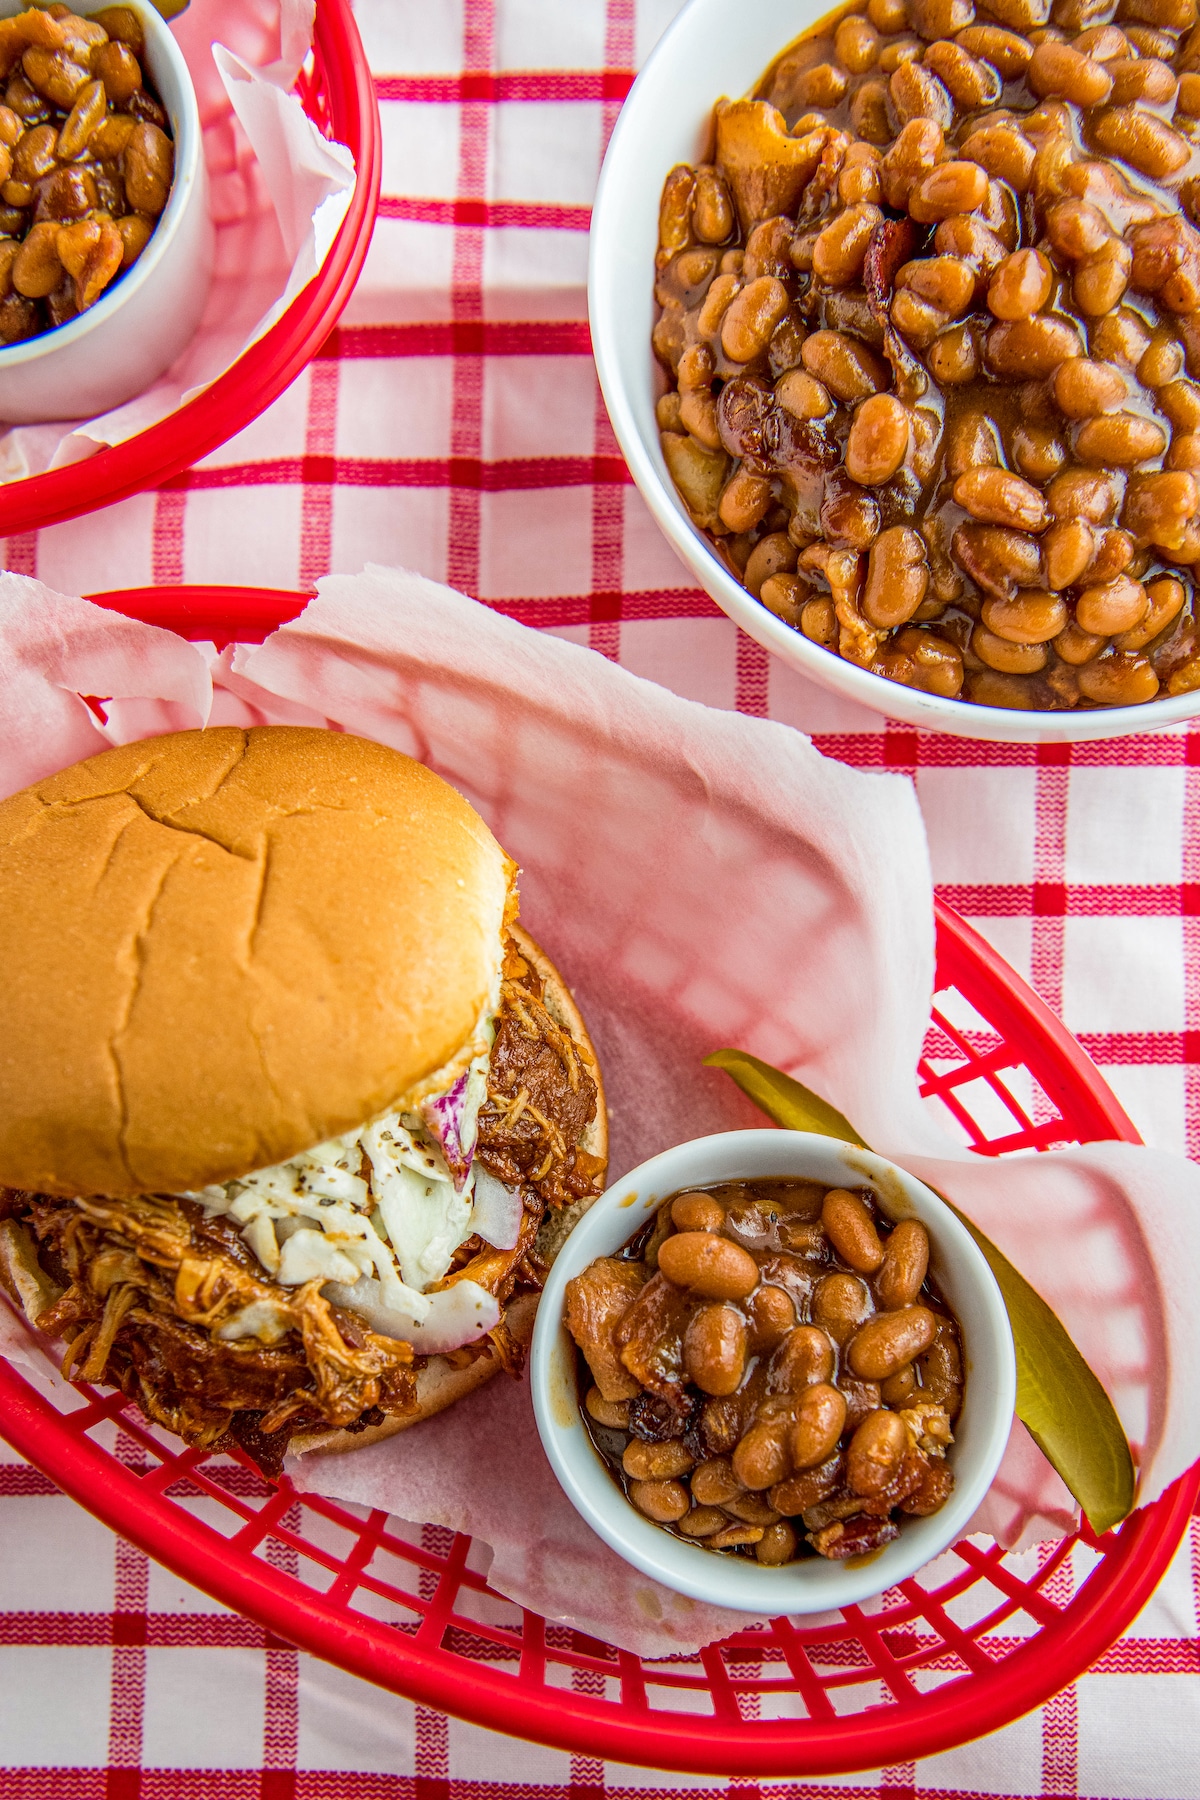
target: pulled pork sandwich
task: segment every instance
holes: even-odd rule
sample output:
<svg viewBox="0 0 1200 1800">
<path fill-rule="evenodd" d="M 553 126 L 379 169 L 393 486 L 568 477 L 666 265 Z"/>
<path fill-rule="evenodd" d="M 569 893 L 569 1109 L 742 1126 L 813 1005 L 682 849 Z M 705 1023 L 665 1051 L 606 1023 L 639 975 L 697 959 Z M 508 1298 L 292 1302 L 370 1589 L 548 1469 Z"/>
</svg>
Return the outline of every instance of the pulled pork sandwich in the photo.
<svg viewBox="0 0 1200 1800">
<path fill-rule="evenodd" d="M 413 1425 L 504 1368 L 518 1373 L 547 1266 L 568 1228 L 602 1188 L 608 1142 L 600 1073 L 582 1021 L 555 966 L 516 924 L 515 867 L 462 796 L 422 765 L 377 743 L 321 729 L 265 727 L 182 732 L 107 751 L 0 803 L 0 982 L 7 1004 L 0 1077 L 0 1278 L 38 1330 L 66 1341 L 65 1374 L 123 1388 L 148 1416 L 200 1448 L 244 1447 L 267 1472 L 278 1472 L 286 1447 L 349 1448 Z"/>
</svg>

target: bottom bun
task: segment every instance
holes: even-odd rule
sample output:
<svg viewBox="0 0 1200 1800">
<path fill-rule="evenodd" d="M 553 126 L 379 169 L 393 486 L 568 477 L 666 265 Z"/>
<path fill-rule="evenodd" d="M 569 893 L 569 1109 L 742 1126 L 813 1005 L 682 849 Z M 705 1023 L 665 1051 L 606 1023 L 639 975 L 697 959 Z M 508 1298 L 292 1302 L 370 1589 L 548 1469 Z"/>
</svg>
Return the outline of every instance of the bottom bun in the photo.
<svg viewBox="0 0 1200 1800">
<path fill-rule="evenodd" d="M 388 1416 L 380 1423 L 360 1430 L 326 1429 L 298 1432 L 289 1439 L 288 1454 L 340 1454 L 360 1449 L 418 1425 L 484 1384 L 504 1366 L 493 1345 L 466 1366 L 454 1367 L 444 1355 L 433 1355 L 416 1376 L 417 1407 L 412 1412 Z M 601 1072 L 584 1021 L 557 967 L 523 928 L 513 925 L 509 930 L 522 955 L 534 966 L 544 985 L 543 1002 L 557 1025 L 570 1035 L 582 1054 L 597 1088 L 596 1113 L 578 1147 L 607 1161 L 608 1145 L 607 1117 Z M 549 1265 L 574 1225 L 593 1202 L 589 1196 L 556 1213 L 548 1213 L 535 1241 L 539 1257 Z M 525 1349 L 531 1340 L 539 1293 L 524 1291 L 512 1298 L 501 1318 L 512 1338 Z"/>
</svg>

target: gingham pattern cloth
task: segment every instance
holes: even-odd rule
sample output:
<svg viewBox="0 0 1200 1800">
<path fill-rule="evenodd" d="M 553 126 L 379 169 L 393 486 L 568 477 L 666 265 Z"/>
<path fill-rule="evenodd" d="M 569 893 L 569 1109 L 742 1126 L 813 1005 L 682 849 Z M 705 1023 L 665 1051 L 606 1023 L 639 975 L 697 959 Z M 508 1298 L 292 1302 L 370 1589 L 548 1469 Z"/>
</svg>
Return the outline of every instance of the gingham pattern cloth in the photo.
<svg viewBox="0 0 1200 1800">
<path fill-rule="evenodd" d="M 629 482 L 598 394 L 585 319 L 586 226 L 602 149 L 635 69 L 675 12 L 678 0 L 359 0 L 358 17 L 377 82 L 385 139 L 382 209 L 366 269 L 341 325 L 316 361 L 271 410 L 197 469 L 105 513 L 7 542 L 6 563 L 69 592 L 182 581 L 295 586 L 372 561 L 410 565 L 700 701 L 781 719 L 809 732 L 831 757 L 912 773 L 925 811 L 939 890 L 994 942 L 1081 1038 L 1150 1143 L 1200 1155 L 1200 732 L 1135 736 L 1112 745 L 1011 747 L 920 735 L 834 699 L 771 662 L 689 583 Z M 280 1644 L 147 1561 L 8 1454 L 0 1464 L 0 1796 L 14 1800 L 621 1800 L 688 1792 L 759 1792 L 752 1782 L 692 1779 L 558 1752 L 495 1735 L 385 1694 Z M 1069 1796 L 1177 1800 L 1200 1796 L 1200 1537 L 1194 1526 L 1146 1613 L 1090 1674 L 1043 1709 L 984 1741 L 935 1758 L 830 1782 L 759 1783 L 770 1794 Z"/>
</svg>

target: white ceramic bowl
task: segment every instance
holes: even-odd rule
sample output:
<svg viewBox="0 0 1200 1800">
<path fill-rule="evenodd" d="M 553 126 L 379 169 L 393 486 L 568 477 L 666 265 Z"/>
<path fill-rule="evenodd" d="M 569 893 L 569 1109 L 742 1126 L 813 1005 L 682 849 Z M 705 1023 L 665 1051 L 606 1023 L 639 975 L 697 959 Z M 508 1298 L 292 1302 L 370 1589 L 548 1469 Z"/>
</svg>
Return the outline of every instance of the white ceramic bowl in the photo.
<svg viewBox="0 0 1200 1800">
<path fill-rule="evenodd" d="M 626 1561 L 676 1591 L 718 1605 L 766 1616 L 820 1613 L 864 1600 L 911 1576 L 959 1537 L 994 1478 L 1008 1439 L 1015 1405 L 1015 1357 L 1006 1309 L 988 1266 L 965 1228 L 928 1188 L 881 1157 L 822 1136 L 767 1129 L 723 1133 L 682 1144 L 644 1163 L 606 1191 L 576 1226 L 554 1262 L 539 1305 L 530 1358 L 532 1398 L 542 1441 L 560 1485 L 595 1532 Z M 574 1346 L 564 1322 L 566 1283 L 599 1256 L 613 1254 L 641 1228 L 662 1200 L 683 1188 L 767 1176 L 798 1176 L 837 1185 L 872 1186 L 882 1211 L 893 1221 L 910 1215 L 926 1223 L 932 1243 L 931 1272 L 961 1324 L 967 1380 L 951 1458 L 957 1485 L 943 1510 L 926 1518 L 904 1518 L 898 1538 L 860 1566 L 851 1567 L 812 1556 L 775 1569 L 698 1547 L 645 1518 L 626 1500 L 592 1442 L 581 1413 Z"/>
<path fill-rule="evenodd" d="M 148 0 L 121 0 L 138 12 L 145 34 L 144 65 L 170 118 L 175 147 L 174 181 L 168 203 L 142 256 L 88 311 L 63 326 L 0 350 L 0 419 L 8 424 L 95 417 L 133 398 L 167 369 L 195 334 L 205 304 L 212 269 L 213 238 L 198 106 L 187 64 L 167 24 Z M 112 0 L 74 0 L 73 11 L 89 17 Z M 28 0 L 0 0 L 0 18 L 23 11 Z"/>
<path fill-rule="evenodd" d="M 1031 712 L 990 708 L 924 694 L 870 673 L 810 642 L 771 614 L 730 575 L 691 520 L 665 468 L 653 406 L 666 385 L 650 346 L 656 311 L 652 290 L 660 194 L 667 171 L 681 161 L 696 162 L 708 154 L 712 109 L 717 98 L 748 93 L 780 50 L 830 12 L 826 0 L 759 0 L 739 6 L 732 0 L 689 0 L 654 50 L 621 110 L 602 169 L 591 226 L 589 297 L 591 334 L 602 390 L 621 450 L 658 525 L 701 586 L 746 633 L 812 680 L 852 701 L 918 727 L 984 740 L 1037 742 L 1106 739 L 1168 726 L 1200 714 L 1200 692 L 1150 702 L 1143 706 L 1075 712 Z"/>
</svg>

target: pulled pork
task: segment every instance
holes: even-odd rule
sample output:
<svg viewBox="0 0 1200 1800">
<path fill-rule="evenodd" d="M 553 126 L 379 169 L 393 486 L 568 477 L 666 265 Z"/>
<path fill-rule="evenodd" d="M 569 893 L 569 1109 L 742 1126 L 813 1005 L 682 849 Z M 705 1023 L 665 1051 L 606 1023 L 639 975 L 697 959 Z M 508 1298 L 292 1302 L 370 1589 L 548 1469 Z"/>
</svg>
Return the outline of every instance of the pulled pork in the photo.
<svg viewBox="0 0 1200 1800">
<path fill-rule="evenodd" d="M 61 1291 L 36 1319 L 38 1329 L 67 1342 L 62 1371 L 73 1378 L 120 1386 L 146 1414 L 198 1448 L 243 1448 L 269 1477 L 278 1474 L 291 1433 L 321 1425 L 355 1430 L 416 1409 L 416 1373 L 425 1361 L 406 1343 L 373 1333 L 357 1316 L 323 1298 L 320 1279 L 287 1288 L 271 1281 L 230 1218 L 207 1216 L 198 1204 L 173 1196 L 62 1199 L 0 1188 L 0 1215 L 33 1235 L 41 1268 Z M 546 1272 L 536 1253 L 536 1236 L 547 1207 L 556 1208 L 599 1191 L 605 1163 L 578 1147 L 596 1111 L 598 1089 L 576 1044 L 546 1011 L 541 978 L 508 938 L 497 1029 L 485 1103 L 480 1112 L 477 1156 L 489 1173 L 522 1191 L 526 1211 L 516 1247 L 497 1251 L 475 1236 L 461 1246 L 446 1281 L 473 1279 L 506 1303 L 517 1291 L 540 1290 Z M 502 1321 L 486 1338 L 448 1356 L 456 1364 L 492 1350 L 508 1371 L 519 1374 L 523 1351 Z M 266 1337 L 222 1338 L 220 1329 L 247 1307 L 261 1307 Z"/>
<path fill-rule="evenodd" d="M 502 973 L 501 1005 L 489 1069 L 488 1094 L 479 1114 L 477 1155 L 487 1170 L 509 1186 L 524 1185 L 545 1203 L 558 1208 L 597 1191 L 604 1162 L 578 1146 L 595 1114 L 599 1090 L 580 1049 L 568 1032 L 557 1024 L 545 1006 L 543 979 L 508 937 Z"/>
<path fill-rule="evenodd" d="M 153 1419 L 200 1448 L 221 1448 L 237 1442 L 252 1450 L 259 1437 L 277 1438 L 277 1468 L 292 1430 L 308 1425 L 352 1426 L 368 1411 L 403 1413 L 416 1406 L 412 1347 L 369 1331 L 357 1318 L 322 1298 L 319 1280 L 286 1289 L 267 1279 L 227 1219 L 206 1219 L 200 1205 L 168 1196 L 62 1199 L 8 1192 L 6 1211 L 33 1231 L 41 1266 L 64 1287 L 58 1299 L 37 1318 L 38 1329 L 67 1341 L 63 1374 L 119 1386 Z M 248 1305 L 265 1308 L 279 1342 L 222 1338 L 219 1330 Z"/>
</svg>

